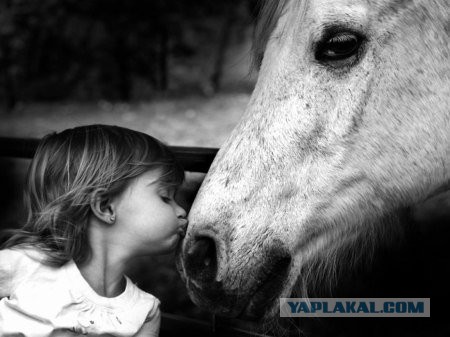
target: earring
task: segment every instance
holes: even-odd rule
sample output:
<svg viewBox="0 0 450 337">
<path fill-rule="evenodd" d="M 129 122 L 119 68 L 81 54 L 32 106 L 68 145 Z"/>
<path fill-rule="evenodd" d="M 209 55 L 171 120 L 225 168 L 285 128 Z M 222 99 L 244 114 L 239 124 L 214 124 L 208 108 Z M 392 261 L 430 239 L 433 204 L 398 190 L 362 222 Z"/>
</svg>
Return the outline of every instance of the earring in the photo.
<svg viewBox="0 0 450 337">
<path fill-rule="evenodd" d="M 115 216 L 113 215 L 110 217 L 110 221 L 113 222 L 115 221 Z"/>
</svg>

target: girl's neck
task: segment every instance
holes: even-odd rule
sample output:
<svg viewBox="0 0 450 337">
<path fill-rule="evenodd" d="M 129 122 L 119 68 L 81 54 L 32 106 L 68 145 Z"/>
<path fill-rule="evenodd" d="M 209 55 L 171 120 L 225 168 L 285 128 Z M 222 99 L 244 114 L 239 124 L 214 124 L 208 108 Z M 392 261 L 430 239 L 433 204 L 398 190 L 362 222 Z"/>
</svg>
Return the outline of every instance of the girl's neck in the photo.
<svg viewBox="0 0 450 337">
<path fill-rule="evenodd" d="M 126 282 L 124 274 L 129 257 L 123 250 L 110 242 L 102 227 L 92 222 L 89 227 L 89 238 L 91 250 L 91 255 L 89 260 L 81 264 L 77 264 L 82 275 L 94 291 L 101 296 L 108 297 L 115 297 L 119 295 L 125 290 Z"/>
<path fill-rule="evenodd" d="M 81 274 L 90 286 L 98 295 L 106 297 L 115 297 L 121 294 L 125 289 L 126 285 L 126 281 L 124 277 L 123 268 L 121 268 L 119 264 L 111 263 L 108 259 L 104 260 L 99 258 L 95 258 L 94 254 L 89 261 L 82 264 L 77 264 Z"/>
</svg>

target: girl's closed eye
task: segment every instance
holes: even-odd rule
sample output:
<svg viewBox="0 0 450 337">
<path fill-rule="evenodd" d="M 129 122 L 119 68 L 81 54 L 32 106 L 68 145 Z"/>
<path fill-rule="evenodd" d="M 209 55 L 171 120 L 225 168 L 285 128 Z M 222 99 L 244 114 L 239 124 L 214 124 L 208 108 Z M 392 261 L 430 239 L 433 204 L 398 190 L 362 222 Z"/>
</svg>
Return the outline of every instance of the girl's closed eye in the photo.
<svg viewBox="0 0 450 337">
<path fill-rule="evenodd" d="M 162 198 L 163 202 L 168 203 L 170 203 L 172 199 L 168 196 L 161 196 L 161 200 Z"/>
<path fill-rule="evenodd" d="M 160 196 L 164 203 L 170 203 L 173 199 L 174 201 L 174 192 L 167 190 L 163 190 L 161 191 L 160 192 Z"/>
</svg>

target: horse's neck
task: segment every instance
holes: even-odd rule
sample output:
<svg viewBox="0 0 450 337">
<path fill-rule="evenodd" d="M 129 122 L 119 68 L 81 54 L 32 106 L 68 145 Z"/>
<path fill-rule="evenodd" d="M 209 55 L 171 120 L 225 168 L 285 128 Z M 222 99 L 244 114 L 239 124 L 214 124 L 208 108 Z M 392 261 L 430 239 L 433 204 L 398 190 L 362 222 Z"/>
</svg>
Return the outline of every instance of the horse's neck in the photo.
<svg viewBox="0 0 450 337">
<path fill-rule="evenodd" d="M 419 227 L 421 229 L 425 231 L 431 226 L 435 226 L 450 225 L 450 186 L 446 186 L 437 191 L 423 202 L 415 206 L 412 210 L 412 214 L 414 221 Z"/>
</svg>

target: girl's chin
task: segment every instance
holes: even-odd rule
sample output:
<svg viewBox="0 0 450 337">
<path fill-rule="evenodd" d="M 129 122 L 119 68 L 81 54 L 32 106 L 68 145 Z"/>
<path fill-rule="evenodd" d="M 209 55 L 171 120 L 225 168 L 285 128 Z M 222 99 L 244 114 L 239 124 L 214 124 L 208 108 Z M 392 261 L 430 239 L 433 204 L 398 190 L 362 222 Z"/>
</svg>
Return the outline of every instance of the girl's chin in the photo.
<svg viewBox="0 0 450 337">
<path fill-rule="evenodd" d="M 178 245 L 181 241 L 181 237 L 179 234 L 175 234 L 168 238 L 163 242 L 158 242 L 158 244 L 154 242 L 152 243 L 148 243 L 141 252 L 142 255 L 161 255 L 170 254 L 175 252 L 178 246 Z"/>
<path fill-rule="evenodd" d="M 177 248 L 180 241 L 180 235 L 176 234 L 169 239 L 164 246 L 165 247 L 161 247 L 160 252 L 160 254 L 170 254 L 175 252 Z"/>
</svg>

